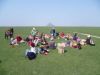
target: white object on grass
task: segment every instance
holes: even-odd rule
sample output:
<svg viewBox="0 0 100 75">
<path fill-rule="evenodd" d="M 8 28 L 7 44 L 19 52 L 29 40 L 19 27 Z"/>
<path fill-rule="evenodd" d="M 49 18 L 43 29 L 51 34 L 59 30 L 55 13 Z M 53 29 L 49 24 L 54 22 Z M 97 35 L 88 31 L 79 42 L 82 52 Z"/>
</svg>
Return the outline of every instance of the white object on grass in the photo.
<svg viewBox="0 0 100 75">
<path fill-rule="evenodd" d="M 100 36 L 97 36 L 84 33 L 77 32 L 73 32 L 73 33 L 77 33 L 83 35 L 89 36 L 90 38 L 90 36 L 95 38 L 99 38 L 100 40 Z"/>
</svg>

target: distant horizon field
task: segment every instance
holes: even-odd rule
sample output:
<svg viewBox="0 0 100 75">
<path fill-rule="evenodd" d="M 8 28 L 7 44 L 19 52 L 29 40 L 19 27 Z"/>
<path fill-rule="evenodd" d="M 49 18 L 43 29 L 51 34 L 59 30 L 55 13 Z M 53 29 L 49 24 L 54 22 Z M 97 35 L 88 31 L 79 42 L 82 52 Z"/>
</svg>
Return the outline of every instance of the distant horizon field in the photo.
<svg viewBox="0 0 100 75">
<path fill-rule="evenodd" d="M 13 48 L 9 45 L 9 40 L 4 39 L 4 31 L 10 27 L 0 27 L 0 75 L 100 75 L 100 39 L 92 37 L 96 45 L 97 46 L 89 46 L 87 45 L 82 47 L 82 50 L 75 49 L 67 47 L 65 48 L 66 52 L 63 54 L 58 54 L 57 49 L 53 50 L 50 50 L 50 53 L 48 55 L 44 55 L 38 54 L 37 58 L 34 60 L 29 60 L 24 56 L 25 50 L 29 48 L 26 44 L 20 44 L 20 45 Z M 73 34 L 73 32 L 78 32 L 85 33 L 97 36 L 100 36 L 100 27 L 55 27 L 56 31 L 59 32 L 69 33 Z M 34 26 L 30 27 L 30 26 L 28 27 L 14 27 L 14 34 L 15 36 L 18 35 L 22 36 L 24 38 L 28 36 L 29 35 L 32 28 L 33 27 L 37 27 L 35 28 L 41 32 L 48 33 L 50 33 L 50 27 L 38 27 Z M 57 39 L 57 42 L 64 42 L 67 40 Z M 82 35 L 77 35 L 81 38 L 86 38 L 86 36 Z"/>
<path fill-rule="evenodd" d="M 6 26 L 2 25 L 0 25 L 0 27 L 51 27 L 51 26 L 39 25 L 41 26 L 37 25 L 31 25 L 33 26 L 29 25 L 31 26 L 27 25 L 28 26 L 24 25 L 26 26 L 22 25 L 16 25 L 18 26 L 14 25 L 16 26 L 10 25 Z M 100 26 L 64 26 L 60 25 L 58 26 L 54 25 L 54 27 L 91 27 L 89 28 L 94 27 L 96 27 L 94 28 L 100 27 Z"/>
</svg>

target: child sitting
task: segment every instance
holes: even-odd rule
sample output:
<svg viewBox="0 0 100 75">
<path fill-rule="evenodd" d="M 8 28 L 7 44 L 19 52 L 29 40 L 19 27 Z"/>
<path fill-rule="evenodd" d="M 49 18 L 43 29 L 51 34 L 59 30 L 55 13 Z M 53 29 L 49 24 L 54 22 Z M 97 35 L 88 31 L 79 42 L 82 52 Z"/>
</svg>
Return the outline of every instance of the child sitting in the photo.
<svg viewBox="0 0 100 75">
<path fill-rule="evenodd" d="M 64 53 L 65 43 L 58 43 L 57 46 L 58 52 L 59 54 L 63 54 Z"/>
</svg>

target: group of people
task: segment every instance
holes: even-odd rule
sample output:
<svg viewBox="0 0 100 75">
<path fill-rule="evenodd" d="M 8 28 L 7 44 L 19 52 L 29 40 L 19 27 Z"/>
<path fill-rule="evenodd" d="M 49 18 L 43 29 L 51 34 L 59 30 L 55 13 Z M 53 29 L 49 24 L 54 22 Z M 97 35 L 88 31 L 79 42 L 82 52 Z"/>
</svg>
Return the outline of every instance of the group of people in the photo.
<svg viewBox="0 0 100 75">
<path fill-rule="evenodd" d="M 95 44 L 92 39 L 91 36 L 92 35 L 88 35 L 86 39 L 80 39 L 82 38 L 78 37 L 78 33 L 74 33 L 74 35 L 68 34 L 63 33 L 65 32 L 59 32 L 61 33 L 56 32 L 55 28 L 52 28 L 50 32 L 50 34 L 46 34 L 38 31 L 35 27 L 33 27 L 30 33 L 27 37 L 23 39 L 20 35 L 17 35 L 15 38 L 11 37 L 10 40 L 10 45 L 15 46 L 15 45 L 19 45 L 19 44 L 24 42 L 27 43 L 28 47 L 29 45 L 29 49 L 26 49 L 25 54 L 26 57 L 31 60 L 36 58 L 37 54 L 49 55 L 47 54 L 51 51 L 49 50 L 56 49 L 57 49 L 60 54 L 64 53 L 66 47 L 77 48 L 80 50 L 81 48 L 82 50 L 82 46 L 87 45 L 95 46 Z M 65 41 L 63 42 L 58 42 L 55 40 L 59 40 L 60 39 L 65 39 Z"/>
</svg>

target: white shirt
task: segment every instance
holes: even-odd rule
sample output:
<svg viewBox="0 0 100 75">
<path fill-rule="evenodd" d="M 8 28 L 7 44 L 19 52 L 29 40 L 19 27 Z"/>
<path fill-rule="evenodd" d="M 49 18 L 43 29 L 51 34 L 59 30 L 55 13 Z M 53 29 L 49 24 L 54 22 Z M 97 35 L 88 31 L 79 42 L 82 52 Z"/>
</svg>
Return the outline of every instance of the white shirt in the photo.
<svg viewBox="0 0 100 75">
<path fill-rule="evenodd" d="M 35 47 L 31 47 L 31 48 L 30 52 L 34 52 L 36 55 L 36 48 Z"/>
</svg>

